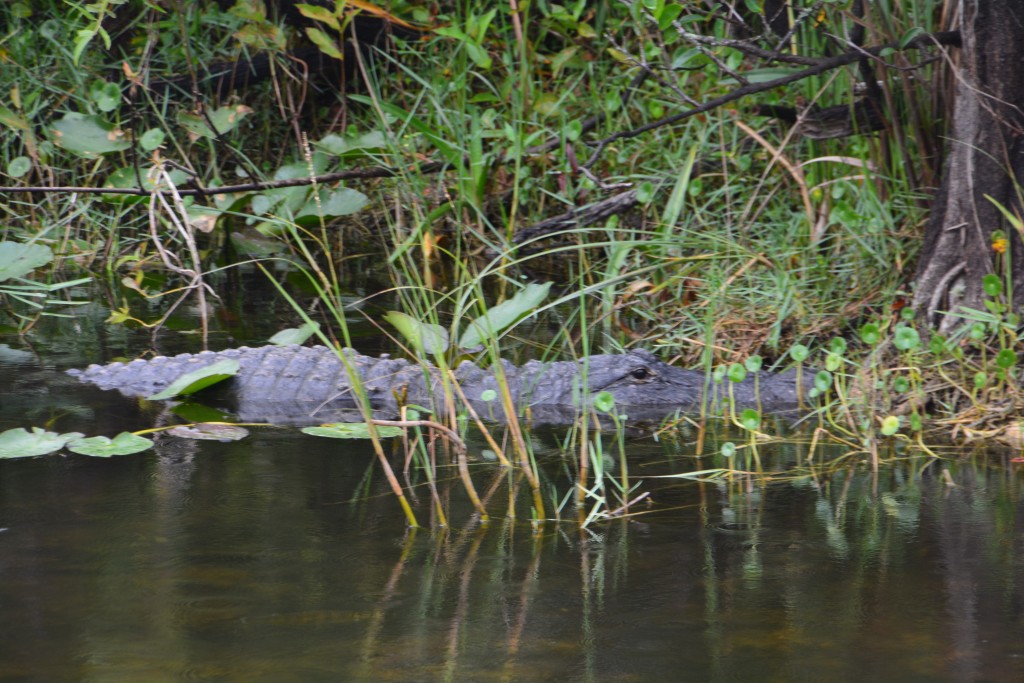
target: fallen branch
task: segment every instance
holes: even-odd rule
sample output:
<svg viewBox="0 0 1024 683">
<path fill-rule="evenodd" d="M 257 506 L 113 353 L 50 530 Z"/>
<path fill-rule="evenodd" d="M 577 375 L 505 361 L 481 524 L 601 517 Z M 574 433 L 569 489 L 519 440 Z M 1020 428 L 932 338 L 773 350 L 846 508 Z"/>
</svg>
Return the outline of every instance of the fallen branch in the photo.
<svg viewBox="0 0 1024 683">
<path fill-rule="evenodd" d="M 215 187 L 193 187 L 183 186 L 175 192 L 180 196 L 209 196 L 287 187 L 314 185 L 356 179 L 388 178 L 398 175 L 403 171 L 389 167 L 376 167 L 372 168 L 350 170 L 302 178 L 288 179 Z M 162 193 L 161 189 L 84 187 L 71 186 L 31 186 L 27 187 L 0 187 L 0 193 L 24 192 L 29 193 L 47 193 L 56 192 L 90 194 L 112 194 L 134 196 L 149 196 L 155 193 Z M 414 168 L 409 172 L 425 174 L 438 172 L 448 165 L 441 162 L 429 162 Z"/>
<path fill-rule="evenodd" d="M 627 211 L 638 203 L 636 190 L 631 190 L 605 199 L 583 208 L 573 210 L 537 223 L 516 232 L 512 240 L 513 244 L 521 244 L 527 241 L 552 233 L 593 224 L 606 219 L 613 215 Z"/>
</svg>

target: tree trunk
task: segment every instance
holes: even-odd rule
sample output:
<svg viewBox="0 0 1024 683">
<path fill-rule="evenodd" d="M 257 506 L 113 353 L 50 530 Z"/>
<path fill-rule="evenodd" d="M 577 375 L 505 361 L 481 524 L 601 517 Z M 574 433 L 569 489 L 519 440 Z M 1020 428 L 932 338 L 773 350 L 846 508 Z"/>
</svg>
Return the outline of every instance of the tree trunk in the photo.
<svg viewBox="0 0 1024 683">
<path fill-rule="evenodd" d="M 992 199 L 1018 217 L 1024 217 L 1021 208 L 1024 180 L 1024 3 L 1020 0 L 964 0 L 960 3 L 962 44 L 956 76 L 954 109 L 942 182 L 926 227 L 916 278 L 915 309 L 941 331 L 948 331 L 963 322 L 955 314 L 960 307 L 983 309 L 982 277 L 993 272 L 1004 274 L 1003 257 L 993 249 L 993 232 L 1000 229 L 1006 234 L 1012 272 L 1014 309 L 1019 310 L 1024 299 L 1024 254 L 1020 232 L 1007 221 Z"/>
</svg>

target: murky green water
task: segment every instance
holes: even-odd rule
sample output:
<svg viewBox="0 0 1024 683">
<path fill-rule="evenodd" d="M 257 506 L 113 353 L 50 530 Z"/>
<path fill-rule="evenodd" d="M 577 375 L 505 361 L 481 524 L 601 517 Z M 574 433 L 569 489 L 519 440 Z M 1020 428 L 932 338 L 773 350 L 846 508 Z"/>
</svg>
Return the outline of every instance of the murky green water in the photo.
<svg viewBox="0 0 1024 683">
<path fill-rule="evenodd" d="M 154 452 L 105 460 L 70 455 L 0 462 L 0 681 L 259 681 L 276 682 L 363 681 L 1024 681 L 1024 538 L 1021 473 L 999 453 L 936 461 L 914 458 L 886 468 L 876 477 L 852 459 L 833 471 L 780 478 L 769 486 L 650 479 L 651 475 L 710 468 L 719 462 L 694 459 L 693 435 L 630 443 L 630 467 L 654 500 L 649 514 L 580 531 L 573 524 L 548 524 L 536 534 L 525 521 L 476 523 L 456 481 L 441 481 L 441 495 L 451 503 L 453 529 L 409 531 L 369 449 L 363 443 L 315 439 L 290 430 L 267 429 L 233 444 L 163 440 Z M 160 416 L 141 416 L 130 401 L 101 402 L 25 356 L 0 363 L 0 428 L 34 425 L 112 434 Z M 492 464 L 476 463 L 473 476 L 497 516 L 505 510 L 507 479 Z M 551 436 L 537 438 L 550 485 L 564 489 L 563 465 Z M 806 445 L 764 448 L 766 467 L 792 471 Z M 427 491 L 417 486 L 417 512 L 429 518 Z"/>
</svg>

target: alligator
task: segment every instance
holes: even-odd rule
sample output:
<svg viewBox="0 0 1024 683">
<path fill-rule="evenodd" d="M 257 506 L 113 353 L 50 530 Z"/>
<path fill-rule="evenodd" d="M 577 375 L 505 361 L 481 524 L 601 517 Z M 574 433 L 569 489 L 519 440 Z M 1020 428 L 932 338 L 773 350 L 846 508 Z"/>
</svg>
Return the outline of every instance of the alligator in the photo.
<svg viewBox="0 0 1024 683">
<path fill-rule="evenodd" d="M 445 411 L 445 377 L 435 365 L 382 356 L 373 358 L 344 348 L 345 363 L 333 348 L 291 345 L 233 349 L 90 366 L 83 370 L 68 370 L 79 380 L 135 397 L 149 397 L 165 389 L 179 377 L 222 360 L 238 360 L 238 372 L 225 382 L 230 398 L 230 410 L 239 421 L 302 424 L 362 420 L 348 367 L 356 374 L 375 417 L 394 418 L 402 405 L 416 405 L 438 413 Z M 456 383 L 459 390 L 446 395 L 462 396 L 483 418 L 502 419 L 501 387 L 506 386 L 519 414 L 541 425 L 574 422 L 582 405 L 590 405 L 597 394 L 608 391 L 615 400 L 615 412 L 625 414 L 630 421 L 646 421 L 697 410 L 703 400 L 713 403 L 730 394 L 736 408 L 757 407 L 774 413 L 798 409 L 797 373 L 766 374 L 724 387 L 708 381 L 705 372 L 672 367 L 647 350 L 632 350 L 621 354 L 593 355 L 573 361 L 544 362 L 533 360 L 519 366 L 503 359 L 499 368 L 486 369 L 467 359 L 450 372 L 447 379 Z"/>
</svg>

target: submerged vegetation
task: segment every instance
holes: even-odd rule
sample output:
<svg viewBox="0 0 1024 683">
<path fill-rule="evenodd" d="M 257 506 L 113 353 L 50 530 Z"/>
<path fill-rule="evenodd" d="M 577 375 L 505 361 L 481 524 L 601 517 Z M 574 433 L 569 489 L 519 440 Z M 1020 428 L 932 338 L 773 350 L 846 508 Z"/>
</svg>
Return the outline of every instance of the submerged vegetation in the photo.
<svg viewBox="0 0 1024 683">
<path fill-rule="evenodd" d="M 291 344 L 316 334 L 326 344 L 358 346 L 351 329 L 367 320 L 411 355 L 448 369 L 470 354 L 495 368 L 500 358 L 566 358 L 638 346 L 707 371 L 714 382 L 742 381 L 746 374 L 793 366 L 813 376 L 808 465 L 819 440 L 836 439 L 875 465 L 906 445 L 930 456 L 923 430 L 938 423 L 955 436 L 1021 437 L 1018 426 L 1005 427 L 1020 406 L 1020 325 L 1005 234 L 992 243 L 997 272 L 984 278 L 985 310 L 969 310 L 950 334 L 931 334 L 907 304 L 921 227 L 940 174 L 947 74 L 943 2 L 877 3 L 677 3 L 654 0 L 511 4 L 411 2 L 200 2 L 164 6 L 132 0 L 66 3 L 4 3 L 0 44 L 0 171 L 4 175 L 0 279 L 5 331 L 29 334 L 41 315 L 66 315 L 100 287 L 111 302 L 109 324 L 160 329 L 181 304 L 194 305 L 204 344 L 216 303 L 215 274 L 256 264 L 295 310 Z M 390 426 L 367 418 L 369 436 L 412 525 L 418 522 L 381 441 L 386 427 L 403 426 L 407 460 L 423 468 L 440 520 L 444 509 L 434 487 L 439 459 L 433 435 L 445 433 L 465 488 L 485 518 L 458 435 L 476 424 L 497 461 L 524 475 L 535 520 L 574 516 L 583 524 L 628 512 L 645 495 L 625 463 L 623 426 L 610 443 L 594 432 L 596 417 L 585 413 L 566 441 L 574 490 L 547 490 L 528 436 L 507 394 L 493 397 L 508 419 L 498 430 L 475 416 L 459 421 L 459 386 L 450 385 L 451 423 L 440 424 L 412 414 Z M 726 410 L 739 435 L 714 455 L 723 465 L 685 476 L 764 476 L 758 455 L 767 415 Z M 365 291 L 354 280 L 368 263 L 388 282 L 380 291 Z M 618 420 L 618 410 L 598 395 L 596 408 Z M 865 54 L 887 67 L 865 72 Z M 788 8 L 786 18 L 767 15 L 776 5 Z M 21 431 L 7 439 L 20 444 L 33 436 Z M 677 422 L 702 425 L 710 413 Z"/>
</svg>

